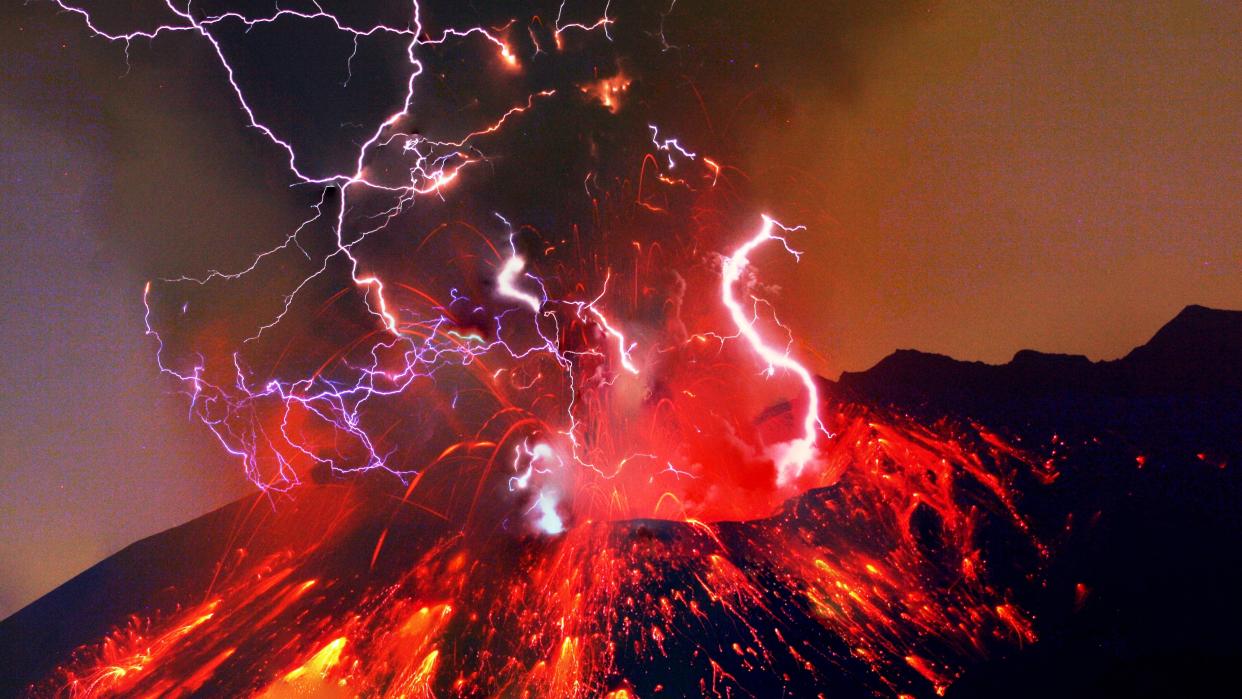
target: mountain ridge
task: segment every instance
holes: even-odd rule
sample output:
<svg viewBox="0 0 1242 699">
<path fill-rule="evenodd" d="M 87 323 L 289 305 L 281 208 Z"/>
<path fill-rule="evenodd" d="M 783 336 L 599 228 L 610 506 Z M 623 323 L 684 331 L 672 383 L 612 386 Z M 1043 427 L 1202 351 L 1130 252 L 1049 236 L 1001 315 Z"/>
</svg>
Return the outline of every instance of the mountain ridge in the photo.
<svg viewBox="0 0 1242 699">
<path fill-rule="evenodd" d="M 1242 311 L 1189 305 L 1157 330 L 1149 340 L 1118 359 L 1093 361 L 1080 354 L 1049 353 L 1031 349 L 1019 350 L 1008 363 L 998 364 L 956 359 L 947 355 L 912 349 L 898 349 L 868 369 L 858 372 L 843 372 L 835 383 L 837 387 L 865 396 L 900 403 L 928 401 L 959 408 L 963 404 L 993 403 L 1025 396 L 1029 398 L 1060 394 L 1093 393 L 1097 395 L 1135 397 L 1204 393 L 1216 394 L 1242 390 L 1242 370 L 1237 359 L 1242 356 Z"/>
</svg>

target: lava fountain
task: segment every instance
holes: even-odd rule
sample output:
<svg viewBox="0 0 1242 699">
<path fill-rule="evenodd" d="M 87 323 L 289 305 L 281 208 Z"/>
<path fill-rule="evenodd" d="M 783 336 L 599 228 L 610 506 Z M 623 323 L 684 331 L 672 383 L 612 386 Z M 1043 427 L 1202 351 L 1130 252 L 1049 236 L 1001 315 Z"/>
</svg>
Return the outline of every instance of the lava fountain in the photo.
<svg viewBox="0 0 1242 699">
<path fill-rule="evenodd" d="M 126 47 L 151 41 L 196 43 L 217 63 L 240 120 L 278 154 L 297 193 L 311 192 L 305 222 L 240 269 L 153 281 L 142 295 L 159 368 L 185 393 L 192 414 L 212 432 L 262 493 L 229 538 L 250 541 L 204 569 L 212 584 L 166 608 L 135 610 L 130 623 L 79 650 L 31 694 L 77 696 L 679 696 L 852 691 L 885 694 L 943 692 L 967 662 L 998 644 L 1033 641 L 1031 622 L 991 578 L 978 535 L 984 527 L 1003 530 L 1042 558 L 1009 485 L 1020 471 L 1049 475 L 1022 452 L 978 427 L 918 422 L 833 399 L 803 360 L 790 330 L 777 319 L 775 291 L 761 281 L 762 253 L 795 251 L 805 231 L 750 208 L 742 172 L 661 130 L 643 100 L 645 75 L 633 74 L 624 47 L 663 51 L 663 31 L 621 19 L 607 2 L 593 9 L 567 3 L 492 22 L 457 27 L 413 2 L 401 22 L 369 22 L 315 3 L 257 13 L 166 3 L 159 18 L 104 18 L 86 6 L 55 0 L 97 37 Z M 399 46 L 400 93 L 377 106 L 346 157 L 323 157 L 255 85 L 253 58 L 239 59 L 254 36 L 308 29 L 345 41 L 348 65 L 365 46 Z M 229 293 L 253 300 L 251 312 L 231 315 L 218 301 Z"/>
</svg>

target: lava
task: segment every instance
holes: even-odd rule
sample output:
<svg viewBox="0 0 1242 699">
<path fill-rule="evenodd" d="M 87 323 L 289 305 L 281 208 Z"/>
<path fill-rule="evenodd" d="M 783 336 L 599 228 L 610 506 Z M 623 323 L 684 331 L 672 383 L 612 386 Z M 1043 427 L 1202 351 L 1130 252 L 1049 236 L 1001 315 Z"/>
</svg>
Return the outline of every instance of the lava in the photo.
<svg viewBox="0 0 1242 699">
<path fill-rule="evenodd" d="M 980 540 L 982 530 L 1011 533 L 1011 558 L 1025 547 L 1038 560 L 1043 554 L 1022 517 L 1007 508 L 1011 479 L 1043 468 L 1021 451 L 967 426 L 924 427 L 898 416 L 842 406 L 835 415 L 841 429 L 822 454 L 830 466 L 819 486 L 796 498 L 771 518 L 744 523 L 652 520 L 580 523 L 557 536 L 472 537 L 438 515 L 351 485 L 308 486 L 282 497 L 275 511 L 258 499 L 228 538 L 251 543 L 248 551 L 228 557 L 208 595 L 156 620 L 132 622 L 97 645 L 84 647 L 33 695 L 75 696 L 142 695 L 177 691 L 189 681 L 211 693 L 235 696 L 287 696 L 296 692 L 386 696 L 597 696 L 620 690 L 639 696 L 819 691 L 831 687 L 882 694 L 942 692 L 967 661 L 998 645 L 1031 642 L 1031 620 L 990 583 Z M 365 542 L 389 541 L 373 559 Z"/>
<path fill-rule="evenodd" d="M 943 691 L 966 662 L 998 644 L 1033 641 L 1030 620 L 990 578 L 979 531 L 1000 529 L 1042 557 L 1010 487 L 1016 474 L 1044 469 L 1004 440 L 967 425 L 922 426 L 911 418 L 832 401 L 792 347 L 755 277 L 752 253 L 773 240 L 798 257 L 785 236 L 802 230 L 746 208 L 728 168 L 629 113 L 637 83 L 618 61 L 581 57 L 608 48 L 623 29 L 608 3 L 586 21 L 562 1 L 551 25 L 534 15 L 497 25 L 428 29 L 420 4 L 411 3 L 407 24 L 356 25 L 325 9 L 210 13 L 168 2 L 173 20 L 149 30 L 107 31 L 88 9 L 56 0 L 95 36 L 130 47 L 137 40 L 197 39 L 209 46 L 246 125 L 284 155 L 293 185 L 316 188 L 317 200 L 304 224 L 241 270 L 152 282 L 142 296 L 159 368 L 185 391 L 192 413 L 237 457 L 273 515 L 247 519 L 246 534 L 267 544 L 226 562 L 204 599 L 182 598 L 175 609 L 141 610 L 129 625 L 78 651 L 31 694 L 69 696 L 216 694 L 235 696 L 622 696 L 804 693 L 842 686 L 873 692 Z M 352 41 L 399 42 L 404 60 L 399 106 L 369 125 L 344 166 L 324 169 L 264 119 L 260 101 L 236 71 L 225 29 L 306 25 L 323 24 Z M 603 138 L 565 139 L 594 165 L 533 210 L 484 199 L 490 171 L 557 110 L 619 131 L 615 159 Z M 477 74 L 531 86 L 524 98 L 473 119 L 440 114 L 444 135 L 423 135 L 422 91 L 456 64 L 438 52 L 470 55 Z M 275 262 L 299 254 L 312 265 L 277 298 L 274 315 L 249 328 L 199 329 L 189 309 L 218 286 L 266 280 Z M 561 62 L 590 62 L 591 71 L 551 70 Z M 648 167 L 659 191 L 643 190 Z"/>
</svg>

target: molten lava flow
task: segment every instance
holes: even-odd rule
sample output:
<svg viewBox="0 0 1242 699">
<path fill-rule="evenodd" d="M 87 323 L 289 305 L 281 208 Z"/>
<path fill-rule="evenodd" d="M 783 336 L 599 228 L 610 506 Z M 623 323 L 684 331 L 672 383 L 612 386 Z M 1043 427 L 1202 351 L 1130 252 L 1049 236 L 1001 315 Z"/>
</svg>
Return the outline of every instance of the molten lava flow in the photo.
<svg viewBox="0 0 1242 699">
<path fill-rule="evenodd" d="M 324 9 L 212 13 L 169 3 L 172 21 L 147 31 L 110 31 L 86 9 L 56 0 L 98 36 L 119 43 L 183 38 L 203 41 L 235 96 L 242 124 L 255 129 L 287 160 L 289 180 L 319 194 L 305 222 L 243 269 L 149 283 L 142 298 L 160 369 L 181 386 L 197 416 L 272 502 L 271 517 L 250 514 L 237 540 L 265 542 L 245 555 L 219 562 L 221 573 L 204 598 L 186 594 L 174 609 L 148 610 L 98 643 L 81 648 L 35 694 L 83 696 L 209 693 L 232 696 L 599 696 L 809 694 L 832 688 L 870 692 L 943 691 L 965 664 L 997 643 L 1030 641 L 1031 623 L 989 574 L 980 531 L 999 531 L 1040 556 L 1010 485 L 1032 462 L 1001 439 L 956 425 L 921 426 L 906 416 L 826 400 L 818 381 L 766 325 L 785 332 L 751 278 L 752 256 L 762 246 L 795 231 L 764 215 L 757 233 L 737 246 L 737 221 L 754 222 L 734 171 L 651 124 L 614 48 L 621 31 L 605 5 L 598 16 L 574 22 L 578 9 L 561 2 L 555 17 L 433 31 L 415 2 L 405 24 L 358 25 Z M 282 134 L 230 55 L 252 31 L 312 26 L 349 41 L 400 48 L 401 93 L 352 140 L 343 162 L 319 162 L 298 138 Z M 290 269 L 299 271 L 255 323 L 212 311 L 212 293 L 253 293 L 280 286 Z M 466 99 L 443 87 L 463 64 L 471 67 Z M 789 374 L 801 388 L 795 401 L 780 382 L 755 379 L 756 357 L 766 379 Z M 630 39 L 666 49 L 663 33 L 636 32 Z"/>
<path fill-rule="evenodd" d="M 1041 466 L 990 433 L 950 423 L 930 429 L 897 415 L 838 405 L 836 438 L 824 442 L 822 486 L 793 500 L 773 518 L 743 523 L 650 520 L 580 524 L 555 537 L 469 537 L 439 516 L 352 486 L 307 486 L 272 511 L 260 500 L 227 539 L 251 542 L 249 552 L 227 560 L 211 594 L 166 617 L 121 628 L 99 644 L 82 649 L 34 695 L 99 696 L 175 693 L 191 685 L 211 694 L 235 696 L 593 696 L 623 691 L 635 696 L 731 696 L 739 693 L 805 695 L 834 688 L 844 695 L 941 692 L 969 663 L 997 644 L 1031 642 L 1031 621 L 989 580 L 989 569 L 1024 556 L 1044 556 L 1012 504 L 1011 480 Z M 997 560 L 984 557 L 983 538 L 1006 541 Z M 372 557 L 369 542 L 383 545 Z"/>
</svg>

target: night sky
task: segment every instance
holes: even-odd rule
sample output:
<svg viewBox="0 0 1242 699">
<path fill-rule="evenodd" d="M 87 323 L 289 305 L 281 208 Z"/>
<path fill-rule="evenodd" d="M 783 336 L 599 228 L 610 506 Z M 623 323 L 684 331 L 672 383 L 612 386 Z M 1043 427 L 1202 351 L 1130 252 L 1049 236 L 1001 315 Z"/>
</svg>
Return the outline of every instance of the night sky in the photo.
<svg viewBox="0 0 1242 699">
<path fill-rule="evenodd" d="M 1242 308 L 1242 147 L 1238 127 L 1242 122 L 1242 10 L 1234 3 L 1079 3 L 1032 8 L 1026 3 L 822 3 L 813 9 L 680 0 L 667 28 L 671 43 L 708 36 L 721 46 L 693 77 L 710 109 L 712 137 L 752 179 L 757 204 L 807 226 L 802 265 L 783 268 L 781 312 L 826 375 L 865 368 L 899 346 L 1000 363 L 1024 347 L 1113 358 L 1126 353 L 1187 304 Z M 113 551 L 247 493 L 247 482 L 201 426 L 187 420 L 185 401 L 155 372 L 151 343 L 142 334 L 141 286 L 152 278 L 234 266 L 278 240 L 304 216 L 305 196 L 287 189 L 278 153 L 243 128 L 216 66 L 178 37 L 134 46 L 128 70 L 122 48 L 88 37 L 80 22 L 36 1 L 0 10 L 0 216 L 3 302 L 0 482 L 0 618 Z M 613 14 L 624 23 L 627 3 L 613 2 Z"/>
</svg>

